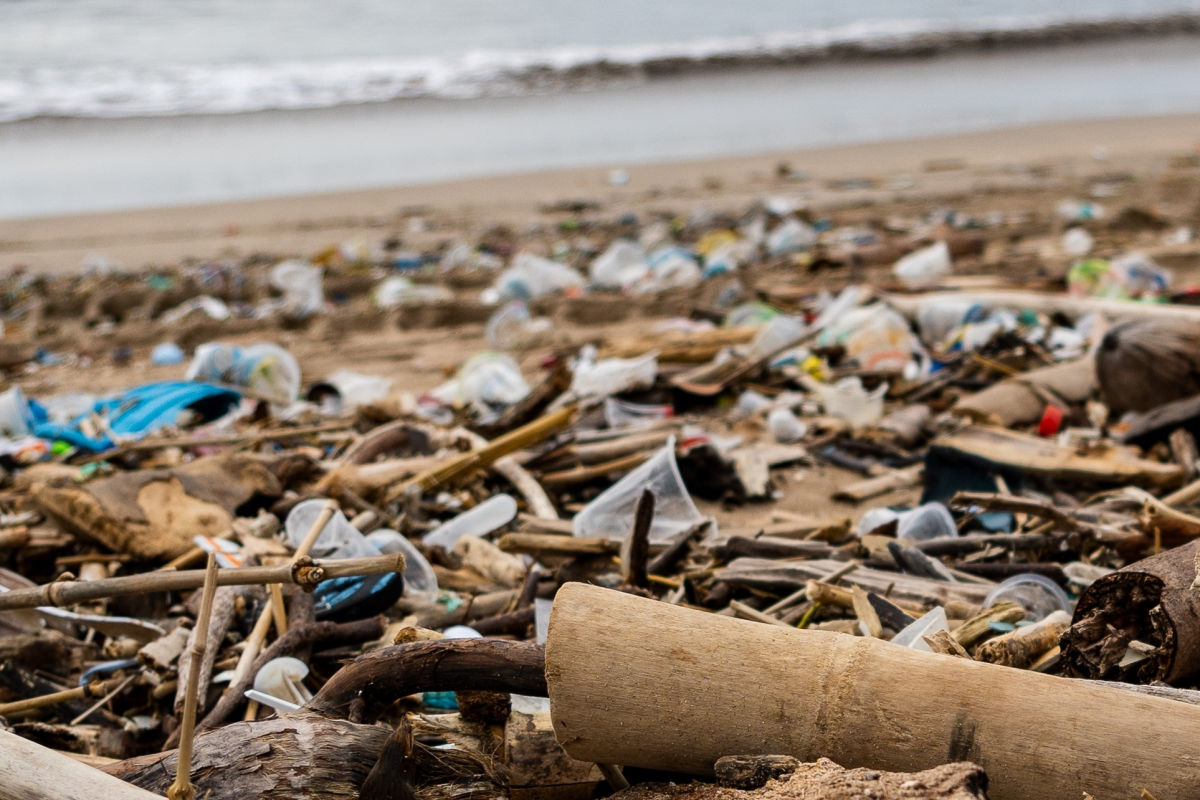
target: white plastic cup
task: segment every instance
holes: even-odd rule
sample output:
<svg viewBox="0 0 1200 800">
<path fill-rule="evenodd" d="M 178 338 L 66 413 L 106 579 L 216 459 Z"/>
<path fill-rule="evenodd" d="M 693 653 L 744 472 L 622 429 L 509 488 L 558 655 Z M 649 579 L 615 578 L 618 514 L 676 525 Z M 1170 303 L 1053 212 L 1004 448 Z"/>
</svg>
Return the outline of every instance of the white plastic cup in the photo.
<svg viewBox="0 0 1200 800">
<path fill-rule="evenodd" d="M 346 518 L 339 509 L 327 521 L 311 550 L 312 557 L 340 559 L 375 556 L 380 554 L 379 550 L 366 539 Z M 294 549 L 301 545 L 325 507 L 328 501 L 320 499 L 310 499 L 297 504 L 288 515 L 285 524 L 285 532 L 288 543 Z"/>
<path fill-rule="evenodd" d="M 920 541 L 937 538 L 958 536 L 958 530 L 953 518 L 946 506 L 938 502 L 930 502 L 900 515 L 897 530 L 897 538 L 913 541 Z"/>
<path fill-rule="evenodd" d="M 1059 585 L 1045 576 L 1034 573 L 1022 573 L 1011 577 L 997 585 L 986 597 L 983 604 L 985 609 L 1000 602 L 1012 602 L 1022 607 L 1026 613 L 1026 620 L 1033 621 L 1041 620 L 1058 610 L 1062 610 L 1068 613 L 1072 613 L 1072 604 L 1068 595 Z"/>
</svg>

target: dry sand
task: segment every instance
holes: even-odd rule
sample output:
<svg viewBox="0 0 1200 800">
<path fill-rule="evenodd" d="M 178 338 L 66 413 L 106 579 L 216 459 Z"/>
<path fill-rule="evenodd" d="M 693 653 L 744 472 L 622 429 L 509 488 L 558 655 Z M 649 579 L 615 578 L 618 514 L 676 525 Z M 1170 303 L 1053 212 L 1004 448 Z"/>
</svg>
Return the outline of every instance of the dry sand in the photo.
<svg viewBox="0 0 1200 800">
<path fill-rule="evenodd" d="M 21 220 L 0 220 L 0 265 L 49 272 L 70 272 L 79 269 L 89 255 L 97 254 L 128 268 L 252 252 L 308 254 L 351 237 L 378 239 L 394 231 L 416 246 L 475 232 L 490 223 L 525 224 L 544 220 L 538 207 L 566 200 L 584 199 L 603 203 L 607 212 L 668 205 L 686 212 L 700 205 L 741 210 L 752 198 L 775 194 L 801 196 L 818 205 L 939 193 L 960 194 L 1004 186 L 1040 185 L 1023 166 L 1051 164 L 1056 178 L 1122 169 L 1144 174 L 1160 172 L 1171 157 L 1195 152 L 1200 142 L 1200 114 L 1046 124 L 980 133 L 807 150 L 756 156 L 629 167 L 629 184 L 618 187 L 609 185 L 610 168 L 570 169 L 413 186 L 189 206 Z M 828 188 L 827 180 L 862 177 L 880 178 L 884 190 L 850 191 Z M 775 174 L 781 162 L 812 177 L 806 181 L 782 181 Z M 960 162 L 962 168 L 930 171 L 939 162 Z M 415 234 L 412 218 L 419 218 L 428 231 Z M 1095 153 L 1107 153 L 1108 161 L 1094 160 Z"/>
</svg>

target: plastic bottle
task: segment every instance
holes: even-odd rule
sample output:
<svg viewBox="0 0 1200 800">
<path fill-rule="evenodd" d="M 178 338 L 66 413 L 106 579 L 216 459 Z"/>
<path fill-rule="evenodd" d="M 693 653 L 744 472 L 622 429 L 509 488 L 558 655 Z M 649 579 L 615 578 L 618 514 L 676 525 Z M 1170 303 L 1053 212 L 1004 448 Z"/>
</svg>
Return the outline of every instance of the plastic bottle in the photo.
<svg viewBox="0 0 1200 800">
<path fill-rule="evenodd" d="M 449 552 L 463 536 L 476 536 L 481 537 L 509 523 L 517 514 L 517 504 L 509 494 L 499 494 L 460 514 L 424 536 L 421 543 L 428 547 L 442 547 Z"/>
<path fill-rule="evenodd" d="M 242 387 L 271 402 L 286 404 L 296 399 L 300 388 L 301 376 L 298 364 L 289 352 L 275 344 L 263 343 L 242 347 L 212 341 L 198 346 L 186 375 L 186 379 Z"/>
</svg>

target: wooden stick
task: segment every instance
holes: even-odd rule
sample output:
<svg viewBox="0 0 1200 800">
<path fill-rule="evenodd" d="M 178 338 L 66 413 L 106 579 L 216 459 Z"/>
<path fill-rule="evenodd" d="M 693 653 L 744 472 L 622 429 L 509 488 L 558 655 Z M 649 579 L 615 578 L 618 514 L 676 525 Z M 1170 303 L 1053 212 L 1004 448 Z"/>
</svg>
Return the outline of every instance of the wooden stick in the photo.
<svg viewBox="0 0 1200 800">
<path fill-rule="evenodd" d="M 1070 626 L 1071 620 L 1069 613 L 1060 609 L 1034 624 L 1019 628 L 991 639 L 980 645 L 976 652 L 976 658 L 980 660 L 1017 668 L 1025 668 L 1031 665 L 1043 654 L 1057 645 L 1060 636 Z"/>
<path fill-rule="evenodd" d="M 578 408 L 578 404 L 571 404 L 537 419 L 489 442 L 487 446 L 452 458 L 443 464 L 425 471 L 391 488 L 384 496 L 385 504 L 402 498 L 411 486 L 426 491 L 457 480 L 489 466 L 505 456 L 536 443 L 569 425 Z"/>
<path fill-rule="evenodd" d="M 1024 800 L 1035 797 L 1080 797 L 1084 790 L 1101 797 L 1131 797 L 1145 788 L 1162 798 L 1195 796 L 1195 743 L 1200 736 L 1200 707 L 1053 676 L 903 648 L 877 640 L 819 631 L 787 631 L 577 583 L 567 583 L 556 594 L 549 630 L 545 669 L 555 731 L 566 752 L 575 759 L 699 775 L 711 774 L 716 758 L 733 753 L 774 753 L 810 760 L 823 755 L 849 767 L 910 771 L 941 761 L 972 760 L 987 770 L 992 800 Z M 1138 730 L 1139 747 L 1129 748 L 1129 730 Z M 703 687 L 703 702 L 696 702 L 697 687 Z"/>
<path fill-rule="evenodd" d="M 36 587 L 14 590 L 0 595 L 0 610 L 47 606 L 62 607 L 94 600 L 164 591 L 181 591 L 199 588 L 204 582 L 205 569 L 187 571 L 159 572 L 90 581 L 58 581 Z M 337 578 L 403 572 L 405 563 L 401 554 L 386 554 L 362 558 L 321 560 L 265 567 L 245 567 L 234 569 L 218 569 L 216 581 L 218 586 L 294 583 L 308 590 L 322 581 Z"/>
<path fill-rule="evenodd" d="M 151 793 L 51 749 L 39 745 L 0 728 L 0 800 L 80 800 L 84 798 L 103 798 L 107 800 L 162 800 L 161 796 Z"/>
<path fill-rule="evenodd" d="M 647 580 L 647 562 L 649 551 L 649 533 L 653 522 L 655 505 L 655 494 L 648 488 L 643 490 L 635 508 L 634 522 L 630 531 L 622 543 L 620 551 L 622 582 L 631 586 L 645 587 Z"/>
<path fill-rule="evenodd" d="M 180 725 L 181 733 L 178 751 L 177 772 L 175 780 L 167 792 L 168 800 L 193 800 L 195 793 L 189 777 L 197 703 L 197 695 L 200 690 L 199 677 L 206 648 L 213 601 L 217 586 L 216 581 L 218 570 L 215 554 L 209 553 L 206 565 L 202 599 L 196 627 L 196 633 L 190 655 L 190 669 L 182 719 Z"/>
<path fill-rule="evenodd" d="M 76 687 L 20 700 L 0 704 L 0 716 L 12 716 L 26 713 L 35 710 L 104 694 L 123 680 L 118 678 L 105 681 L 98 681 L 85 686 Z"/>
<path fill-rule="evenodd" d="M 269 598 L 269 605 L 272 611 L 277 636 L 282 636 L 288 631 L 288 625 L 281 584 L 271 584 L 268 586 Z"/>
</svg>

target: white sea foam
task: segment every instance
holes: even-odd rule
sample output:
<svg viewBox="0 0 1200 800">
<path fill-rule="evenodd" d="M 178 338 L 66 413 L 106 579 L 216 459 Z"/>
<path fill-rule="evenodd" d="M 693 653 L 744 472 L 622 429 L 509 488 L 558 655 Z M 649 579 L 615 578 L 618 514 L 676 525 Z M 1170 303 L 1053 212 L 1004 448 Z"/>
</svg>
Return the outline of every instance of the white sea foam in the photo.
<svg viewBox="0 0 1200 800">
<path fill-rule="evenodd" d="M 200 65 L 160 63 L 148 66 L 29 67 L 0 76 L 0 122 L 39 117 L 115 117 L 239 113 L 270 109 L 299 109 L 424 97 L 459 98 L 550 92 L 696 72 L 764 66 L 806 65 L 833 60 L 937 55 L 952 52 L 1173 33 L 1200 34 L 1200 13 L 1183 12 L 1145 17 L 1071 17 L 1057 16 L 990 18 L 952 27 L 930 20 L 899 20 L 760 35 L 612 47 L 559 47 L 542 50 L 477 50 L 455 58 L 250 62 Z"/>
</svg>

